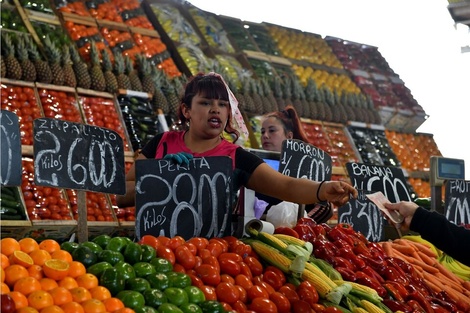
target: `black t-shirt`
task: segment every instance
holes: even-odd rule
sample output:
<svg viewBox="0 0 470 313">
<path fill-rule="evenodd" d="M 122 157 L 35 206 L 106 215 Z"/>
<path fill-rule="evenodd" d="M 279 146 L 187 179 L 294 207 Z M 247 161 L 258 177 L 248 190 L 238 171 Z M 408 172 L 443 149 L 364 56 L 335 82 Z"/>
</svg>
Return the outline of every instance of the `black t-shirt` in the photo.
<svg viewBox="0 0 470 313">
<path fill-rule="evenodd" d="M 247 182 L 254 171 L 260 164 L 264 162 L 261 158 L 245 150 L 241 147 L 236 148 L 235 158 L 234 181 L 233 185 L 235 190 L 237 190 L 242 186 L 246 185 Z M 141 152 L 146 158 L 151 159 L 155 158 L 158 145 L 163 135 L 162 133 L 156 136 L 149 141 L 143 148 Z"/>
</svg>

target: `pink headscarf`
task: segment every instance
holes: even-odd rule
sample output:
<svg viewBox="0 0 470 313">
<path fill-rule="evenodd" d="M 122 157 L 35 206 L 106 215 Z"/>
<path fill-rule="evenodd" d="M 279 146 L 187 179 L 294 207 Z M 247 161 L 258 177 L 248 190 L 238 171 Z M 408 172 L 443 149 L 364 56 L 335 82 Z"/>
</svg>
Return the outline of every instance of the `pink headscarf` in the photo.
<svg viewBox="0 0 470 313">
<path fill-rule="evenodd" d="M 213 72 L 211 72 L 207 74 L 209 75 L 213 75 L 221 79 L 225 86 L 229 97 L 229 100 L 232 112 L 232 117 L 235 121 L 245 138 L 248 138 L 249 136 L 248 130 L 243 119 L 243 117 L 238 107 L 238 101 L 232 92 L 223 78 L 220 74 Z"/>
</svg>

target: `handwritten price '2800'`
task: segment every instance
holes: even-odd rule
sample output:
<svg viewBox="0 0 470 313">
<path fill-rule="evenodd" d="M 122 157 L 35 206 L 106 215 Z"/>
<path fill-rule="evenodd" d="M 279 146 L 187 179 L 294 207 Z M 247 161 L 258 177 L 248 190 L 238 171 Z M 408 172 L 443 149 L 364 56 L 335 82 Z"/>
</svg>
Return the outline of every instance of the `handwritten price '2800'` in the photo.
<svg viewBox="0 0 470 313">
<path fill-rule="evenodd" d="M 88 151 L 82 149 L 80 145 L 82 138 L 76 138 L 71 144 L 67 153 L 66 165 L 66 169 L 68 176 L 72 182 L 78 185 L 84 185 L 89 179 L 93 185 L 98 186 L 110 187 L 116 178 L 117 164 L 112 145 L 105 139 L 101 141 L 92 139 Z M 35 138 L 40 140 L 43 135 L 54 143 L 53 147 L 38 152 L 35 159 L 35 173 L 37 181 L 55 186 L 59 186 L 57 173 L 52 173 L 49 180 L 41 176 L 41 169 L 55 167 L 59 172 L 63 166 L 61 156 L 57 156 L 62 147 L 58 137 L 53 133 L 49 131 L 40 131 L 35 134 Z M 74 163 L 74 159 L 79 159 L 80 154 L 87 161 L 87 167 L 79 163 Z M 110 173 L 106 173 L 106 164 L 110 161 L 112 165 Z M 95 158 L 96 152 L 99 156 L 98 160 Z M 96 171 L 99 167 L 99 172 Z M 88 157 L 86 154 L 88 152 Z"/>
</svg>

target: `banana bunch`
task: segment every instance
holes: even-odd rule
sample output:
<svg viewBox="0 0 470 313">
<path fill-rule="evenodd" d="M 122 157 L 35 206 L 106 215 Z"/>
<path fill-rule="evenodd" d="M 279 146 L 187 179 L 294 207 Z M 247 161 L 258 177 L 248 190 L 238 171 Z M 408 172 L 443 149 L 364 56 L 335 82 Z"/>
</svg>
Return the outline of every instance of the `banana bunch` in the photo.
<svg viewBox="0 0 470 313">
<path fill-rule="evenodd" d="M 193 76 L 199 72 L 205 72 L 210 69 L 212 64 L 201 49 L 197 46 L 189 44 L 183 44 L 177 47 L 178 52 Z"/>
<path fill-rule="evenodd" d="M 470 280 L 470 267 L 456 260 L 450 256 L 445 254 L 442 254 L 438 260 L 441 264 L 453 273 L 459 277 L 466 281 Z"/>
<path fill-rule="evenodd" d="M 402 236 L 401 238 L 416 242 L 423 244 L 431 248 L 431 250 L 435 253 L 438 258 L 443 255 L 443 252 L 439 249 L 435 247 L 432 243 L 424 239 L 419 235 L 404 235 L 406 236 Z"/>
</svg>

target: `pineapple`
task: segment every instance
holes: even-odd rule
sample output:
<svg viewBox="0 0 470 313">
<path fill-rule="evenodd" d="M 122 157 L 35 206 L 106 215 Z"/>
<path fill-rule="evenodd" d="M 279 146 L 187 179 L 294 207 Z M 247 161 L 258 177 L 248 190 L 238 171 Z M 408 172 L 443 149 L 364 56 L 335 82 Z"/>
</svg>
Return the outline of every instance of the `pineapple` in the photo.
<svg viewBox="0 0 470 313">
<path fill-rule="evenodd" d="M 131 89 L 135 91 L 143 91 L 142 83 L 141 82 L 138 73 L 135 69 L 132 61 L 129 56 L 125 55 L 125 62 L 126 74 L 128 75 L 131 85 Z"/>
<path fill-rule="evenodd" d="M 289 81 L 290 81 L 292 93 L 292 104 L 293 106 L 297 112 L 298 116 L 304 116 L 303 104 L 302 104 L 301 100 L 300 89 L 301 89 L 297 79 L 294 77 L 290 77 Z"/>
<path fill-rule="evenodd" d="M 118 90 L 118 84 L 117 79 L 115 75 L 112 70 L 113 68 L 109 52 L 105 49 L 101 51 L 102 59 L 102 63 L 103 69 L 102 67 L 104 78 L 105 78 L 106 86 L 105 90 L 110 93 L 116 93 Z"/>
<path fill-rule="evenodd" d="M 144 92 L 154 95 L 153 94 L 155 91 L 155 86 L 154 81 L 152 77 L 151 72 L 152 67 L 156 67 L 151 64 L 151 63 L 145 56 L 141 54 L 137 54 L 136 57 L 137 62 L 138 60 L 138 70 L 140 79 L 142 84 L 142 88 Z"/>
<path fill-rule="evenodd" d="M 70 48 L 67 44 L 62 47 L 62 66 L 64 77 L 64 84 L 65 86 L 74 87 L 74 89 L 77 85 L 77 81 L 74 70 L 73 69 L 73 63 L 71 59 L 70 52 Z"/>
<path fill-rule="evenodd" d="M 166 97 L 161 88 L 162 88 L 164 77 L 164 72 L 159 70 L 155 67 L 152 67 L 152 77 L 154 84 L 154 92 L 152 98 L 151 103 L 155 111 L 161 110 L 164 114 L 168 114 L 169 112 L 169 105 Z"/>
<path fill-rule="evenodd" d="M 90 51 L 91 63 L 91 67 L 89 70 L 91 81 L 91 89 L 98 91 L 105 91 L 106 89 L 106 81 L 100 64 L 99 53 L 99 52 L 94 41 L 91 42 Z"/>
<path fill-rule="evenodd" d="M 125 68 L 124 59 L 122 55 L 123 54 L 117 53 L 115 56 L 114 64 L 114 68 L 116 79 L 117 79 L 118 89 L 131 90 L 131 84 L 129 78 L 125 73 Z"/>
<path fill-rule="evenodd" d="M 90 89 L 91 85 L 91 80 L 90 75 L 88 71 L 88 67 L 86 63 L 84 62 L 80 56 L 78 51 L 75 46 L 72 44 L 69 46 L 70 54 L 73 64 L 73 68 L 77 82 L 77 87 L 83 88 L 86 89 Z"/>
<path fill-rule="evenodd" d="M 57 85 L 64 85 L 64 75 L 63 70 L 61 64 L 61 55 L 60 51 L 56 46 L 51 40 L 49 36 L 46 36 L 44 40 L 44 45 L 45 53 L 47 57 L 52 74 L 52 84 Z"/>
<path fill-rule="evenodd" d="M 259 114 L 263 114 L 264 113 L 263 102 L 258 89 L 258 84 L 256 79 L 252 78 L 250 78 L 251 96 L 253 100 L 255 108 L 255 113 Z"/>
<path fill-rule="evenodd" d="M 238 87 L 236 82 L 232 78 L 228 78 L 227 81 L 227 83 L 230 89 L 233 93 L 238 102 L 238 106 L 241 111 L 246 111 L 246 107 L 245 100 L 243 93 L 241 92 L 239 87 Z"/>
<path fill-rule="evenodd" d="M 2 48 L 4 52 L 4 59 L 6 70 L 6 77 L 11 79 L 20 80 L 22 77 L 22 70 L 21 66 L 19 62 L 15 56 L 15 47 L 12 41 L 12 38 L 9 33 L 3 31 L 2 38 Z"/>
<path fill-rule="evenodd" d="M 262 80 L 258 80 L 256 83 L 256 86 L 262 102 L 263 112 L 263 113 L 267 113 L 272 112 L 271 107 L 272 109 L 271 104 L 268 98 L 267 99 L 267 95 L 263 85 L 263 81 Z"/>
<path fill-rule="evenodd" d="M 285 76 L 284 79 L 284 83 L 283 87 L 284 87 L 283 93 L 284 99 L 284 106 L 293 105 L 292 98 L 292 90 L 291 79 L 289 76 Z"/>
<path fill-rule="evenodd" d="M 4 61 L 3 54 L 0 58 L 0 77 L 5 78 L 6 76 L 6 65 Z"/>
<path fill-rule="evenodd" d="M 243 90 L 244 108 L 247 112 L 252 113 L 256 112 L 254 101 L 251 95 L 250 80 L 252 78 L 246 77 L 243 82 Z"/>
<path fill-rule="evenodd" d="M 306 98 L 309 108 L 309 113 L 310 113 L 308 117 L 312 119 L 319 119 L 318 113 L 318 109 L 317 105 L 315 101 L 315 92 L 317 91 L 317 87 L 315 81 L 311 78 L 309 78 L 307 82 L 306 91 L 305 89 Z"/>
<path fill-rule="evenodd" d="M 25 41 L 22 36 L 17 36 L 17 47 L 16 51 L 18 60 L 22 69 L 22 80 L 32 82 L 36 81 L 37 74 L 36 73 L 36 69 L 33 63 L 29 58 L 28 51 L 25 45 Z"/>
<path fill-rule="evenodd" d="M 26 45 L 30 59 L 33 63 L 36 69 L 36 81 L 42 83 L 50 84 L 53 80 L 51 69 L 47 61 L 45 61 L 39 52 L 36 45 L 32 40 L 32 39 L 27 36 L 24 37 Z"/>
<path fill-rule="evenodd" d="M 268 80 L 265 77 L 262 81 L 262 87 L 264 90 L 267 101 L 269 101 L 270 107 L 269 112 L 279 111 L 277 104 L 276 100 L 272 91 L 269 84 Z"/>
<path fill-rule="evenodd" d="M 300 99 L 302 106 L 303 111 L 303 115 L 305 118 L 309 118 L 311 114 L 310 104 L 308 100 L 306 98 L 305 90 L 301 85 L 301 84 L 297 79 L 297 84 L 299 89 Z"/>
<path fill-rule="evenodd" d="M 180 100 L 178 98 L 178 90 L 176 86 L 177 81 L 176 83 L 177 77 L 172 80 L 165 75 L 164 74 L 165 79 L 164 84 L 164 88 L 163 86 L 162 90 L 166 97 L 169 107 L 169 113 L 173 115 L 173 116 L 177 116 L 178 109 L 180 104 Z"/>
<path fill-rule="evenodd" d="M 273 88 L 274 92 L 273 92 L 276 102 L 278 110 L 282 110 L 286 107 L 285 102 L 283 96 L 283 91 L 281 78 L 279 76 L 275 76 L 273 82 Z"/>
</svg>

